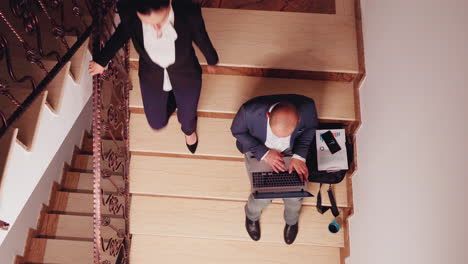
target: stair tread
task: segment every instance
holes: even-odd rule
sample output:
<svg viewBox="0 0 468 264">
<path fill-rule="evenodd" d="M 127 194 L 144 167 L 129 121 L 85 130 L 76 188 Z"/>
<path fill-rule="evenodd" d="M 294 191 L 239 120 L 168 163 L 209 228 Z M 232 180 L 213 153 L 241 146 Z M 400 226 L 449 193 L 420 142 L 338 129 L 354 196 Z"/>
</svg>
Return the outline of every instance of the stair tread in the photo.
<svg viewBox="0 0 468 264">
<path fill-rule="evenodd" d="M 38 232 L 39 236 L 51 238 L 53 237 L 60 238 L 65 238 L 69 240 L 77 239 L 93 239 L 93 216 L 64 215 L 58 214 L 45 214 Z M 102 237 L 106 240 L 117 236 L 117 232 L 109 226 L 102 226 L 101 231 Z M 115 218 L 111 218 L 111 226 L 118 230 L 124 229 L 125 223 L 123 219 Z"/>
<path fill-rule="evenodd" d="M 124 142 L 125 141 L 119 140 L 115 140 L 117 141 L 107 139 L 103 139 L 102 142 L 102 149 L 106 152 L 112 149 L 116 151 L 118 147 L 125 147 Z M 93 152 L 93 138 L 91 137 L 85 137 L 82 144 L 81 149 L 82 152 L 91 153 Z"/>
<path fill-rule="evenodd" d="M 254 97 L 264 95 L 291 93 L 300 94 L 314 98 L 319 118 L 327 120 L 352 121 L 356 120 L 354 102 L 354 90 L 352 82 L 317 81 L 258 77 L 226 75 L 217 75 L 203 74 L 203 91 L 200 98 L 198 111 L 235 114 L 243 103 Z M 132 70 L 131 73 L 133 88 L 130 95 L 130 108 L 143 108 L 142 97 L 139 82 L 137 70 Z"/>
<path fill-rule="evenodd" d="M 4 95 L 0 95 L 0 110 L 7 118 L 9 117 L 17 110 L 18 106 L 10 101 L 10 99 Z M 24 102 L 25 99 L 31 94 L 32 90 L 33 89 L 29 89 L 20 87 L 16 87 L 12 89 L 11 88 L 10 92 L 13 97 L 20 103 Z"/>
<path fill-rule="evenodd" d="M 63 188 L 67 190 L 82 191 L 93 191 L 93 185 L 94 175 L 91 173 L 67 172 L 63 186 Z M 101 188 L 106 192 L 114 192 L 112 193 L 118 192 L 118 188 L 124 188 L 124 178 L 120 175 L 112 175 L 110 179 L 101 179 Z"/>
<path fill-rule="evenodd" d="M 203 159 L 186 159 L 180 158 L 136 155 L 132 155 L 132 160 L 130 164 L 130 193 L 136 194 L 187 197 L 194 197 L 201 198 L 246 201 L 250 192 L 250 183 L 246 172 L 245 163 L 241 161 L 209 160 Z M 348 207 L 347 186 L 347 176 L 341 183 L 334 185 L 334 193 L 338 206 L 343 207 Z M 329 199 L 326 193 L 328 186 L 322 186 L 322 200 L 324 205 L 329 205 Z M 316 195 L 319 187 L 319 183 L 309 183 L 309 192 Z M 316 197 L 312 197 L 304 199 L 304 204 L 311 205 L 316 205 Z M 282 203 L 282 199 L 274 200 Z"/>
<path fill-rule="evenodd" d="M 209 8 L 203 8 L 203 14 L 208 32 L 213 43 L 219 54 L 220 60 L 220 65 L 233 66 L 298 70 L 352 73 L 358 73 L 357 44 L 354 16 L 343 16 L 306 13 L 244 10 Z M 132 47 L 131 59 L 137 60 L 138 56 Z M 197 49 L 197 55 L 202 63 L 206 63 L 204 58 Z"/>
<path fill-rule="evenodd" d="M 76 154 L 73 160 L 72 165 L 72 169 L 83 171 L 91 172 L 93 169 L 93 156 L 89 154 Z M 115 172 L 115 174 L 123 173 L 123 168 L 124 164 L 123 162 L 123 158 L 119 157 L 113 167 L 109 167 L 109 160 L 105 158 L 110 154 L 106 151 L 102 157 L 101 168 L 107 170 L 111 170 L 109 171 Z"/>
<path fill-rule="evenodd" d="M 298 245 L 294 244 L 287 246 L 283 244 L 217 240 L 190 238 L 134 235 L 132 239 L 132 247 L 130 253 L 130 259 L 132 263 L 154 263 L 155 255 L 160 263 L 175 263 L 236 264 L 240 263 L 247 264 L 296 263 L 301 263 L 306 260 L 309 263 L 332 264 L 340 264 L 340 249 L 331 247 L 320 247 L 305 245 Z"/>
<path fill-rule="evenodd" d="M 80 193 L 59 191 L 55 194 L 55 198 L 52 202 L 49 208 L 49 212 L 56 212 L 69 214 L 82 215 L 93 215 L 93 194 L 89 193 Z M 102 204 L 101 201 L 101 211 L 103 215 L 108 216 L 113 216 L 120 217 L 123 215 L 123 211 L 122 207 L 118 206 L 112 212 L 109 207 Z M 124 201 L 122 196 L 113 195 L 113 197 L 117 197 L 119 201 L 118 205 L 121 205 Z M 109 197 L 109 195 L 105 194 L 102 200 L 106 201 Z"/>
<path fill-rule="evenodd" d="M 225 240 L 238 240 L 251 241 L 245 229 L 245 217 L 244 208 L 245 202 L 178 198 L 141 196 L 133 194 L 130 218 L 130 233 L 137 234 L 218 239 Z M 334 218 L 329 211 L 321 216 L 314 207 L 303 206 L 299 222 L 300 230 L 295 243 L 302 244 L 335 247 L 344 247 L 343 229 L 334 235 L 328 231 L 328 225 Z M 284 221 L 283 217 L 284 205 L 270 204 L 264 211 L 261 218 L 262 242 L 284 243 L 283 237 Z"/>
<path fill-rule="evenodd" d="M 86 264 L 93 263 L 93 243 L 89 241 L 59 240 L 61 239 L 32 238 L 31 248 L 28 251 L 23 262 L 30 263 L 66 264 Z M 116 259 L 116 256 L 111 256 L 106 252 L 104 252 L 104 259 L 111 261 L 110 263 L 115 263 Z"/>
<path fill-rule="evenodd" d="M 130 151 L 157 152 L 183 154 L 191 154 L 187 149 L 182 131 L 176 117 L 172 116 L 169 121 L 168 125 L 164 128 L 155 132 L 149 125 L 144 114 L 133 113 L 130 117 Z M 237 150 L 235 140 L 230 131 L 232 120 L 230 119 L 210 118 L 198 117 L 198 127 L 197 131 L 199 138 L 199 144 L 196 155 L 242 158 L 242 154 Z"/>
</svg>

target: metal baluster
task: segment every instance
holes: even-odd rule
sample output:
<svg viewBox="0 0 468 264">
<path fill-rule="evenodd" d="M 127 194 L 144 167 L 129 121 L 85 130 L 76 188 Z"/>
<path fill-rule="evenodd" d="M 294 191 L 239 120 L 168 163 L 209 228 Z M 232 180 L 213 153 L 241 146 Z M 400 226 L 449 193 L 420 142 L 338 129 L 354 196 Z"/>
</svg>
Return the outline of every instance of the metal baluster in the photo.
<svg viewBox="0 0 468 264">
<path fill-rule="evenodd" d="M 2 122 L 2 124 L 1 128 L 4 128 L 8 126 L 7 118 L 6 117 L 4 113 L 0 110 L 0 118 Z"/>
<path fill-rule="evenodd" d="M 90 1 L 92 0 L 83 0 L 85 1 L 86 9 L 87 9 L 89 14 L 93 14 L 93 9 L 92 9 Z"/>
<path fill-rule="evenodd" d="M 21 83 L 26 81 L 30 81 L 33 90 L 35 90 L 36 86 L 36 84 L 32 76 L 24 76 L 21 78 L 17 78 L 14 72 L 12 65 L 11 59 L 8 48 L 8 42 L 5 36 L 3 36 L 0 32 L 0 61 L 4 58 L 5 58 L 9 76 L 14 82 Z"/>
<path fill-rule="evenodd" d="M 42 35 L 39 20 L 37 16 L 34 13 L 31 5 L 28 5 L 26 1 L 10 0 L 10 8 L 14 16 L 18 18 L 23 20 L 24 29 L 26 33 L 32 34 L 36 33 L 36 38 L 37 46 L 39 53 L 42 57 L 50 57 L 55 56 L 56 61 L 60 61 L 60 54 L 56 51 L 52 51 L 46 54 L 43 49 L 42 39 Z"/>
<path fill-rule="evenodd" d="M 93 118 L 92 122 L 93 138 L 93 170 L 94 176 L 93 183 L 94 181 L 93 190 L 93 206 L 94 210 L 93 219 L 93 254 L 94 264 L 101 264 L 101 250 L 103 247 L 103 243 L 101 233 L 101 226 L 102 222 L 101 213 L 101 202 L 102 198 L 101 185 L 101 151 L 102 147 L 101 132 L 102 121 L 101 116 L 102 103 L 101 94 L 101 81 L 98 76 L 94 76 L 93 79 Z M 100 0 L 94 0 L 94 6 L 96 7 L 93 13 L 93 17 L 96 23 L 93 33 L 93 51 L 98 52 L 100 48 L 100 38 L 102 30 L 101 13 L 99 6 Z"/>
<path fill-rule="evenodd" d="M 60 17 L 61 25 L 66 33 L 70 33 L 74 32 L 76 36 L 79 36 L 80 34 L 80 30 L 75 27 L 74 27 L 67 29 L 65 26 L 65 10 L 63 2 L 63 0 L 61 0 L 59 5 L 60 11 Z"/>
<path fill-rule="evenodd" d="M 53 19 L 47 9 L 42 0 L 36 0 L 39 4 L 41 7 L 41 8 L 52 25 L 52 33 L 55 37 L 56 39 L 60 39 L 60 40 L 67 50 L 71 49 L 70 48 L 65 38 L 65 30 L 63 26 L 64 25 L 58 25 L 55 20 L 56 19 Z"/>
<path fill-rule="evenodd" d="M 0 95 L 6 96 L 10 101 L 10 102 L 14 104 L 18 107 L 21 107 L 21 103 L 12 95 L 10 91 L 10 87 L 7 81 L 5 80 L 0 79 Z"/>
<path fill-rule="evenodd" d="M 125 108 L 125 119 L 124 140 L 126 151 L 125 161 L 126 163 L 124 176 L 125 192 L 125 215 L 124 213 L 125 221 L 126 235 L 125 239 L 127 247 L 125 253 L 125 262 L 128 263 L 129 262 L 130 242 L 129 224 L 130 202 L 129 179 L 130 157 L 131 159 L 129 149 L 130 149 L 129 140 L 129 122 L 130 118 L 129 101 L 131 85 L 130 81 L 127 76 L 125 86 L 124 104 Z M 125 70 L 128 77 L 129 76 L 130 70 L 130 44 L 128 41 L 125 46 L 124 55 Z"/>
<path fill-rule="evenodd" d="M 129 225 L 129 194 L 128 183 L 129 154 L 128 150 L 129 94 L 130 81 L 128 79 L 129 64 L 128 45 L 126 45 L 124 51 L 124 60 L 118 55 L 113 58 L 104 74 L 95 78 L 93 98 L 93 143 L 94 183 L 94 204 L 95 208 L 94 215 L 94 264 L 110 263 L 109 260 L 105 260 L 102 253 L 106 252 L 113 256 L 118 256 L 117 263 L 128 263 L 129 257 L 130 236 L 128 231 Z M 111 32 L 110 26 L 114 26 L 112 22 L 112 10 L 115 10 L 115 0 L 95 0 L 94 6 L 98 7 L 93 16 L 98 25 L 93 35 L 94 51 L 98 51 L 100 46 L 103 46 L 105 39 Z M 111 226 L 109 219 L 103 217 L 98 209 L 98 204 L 116 215 L 122 214 L 125 220 L 125 229 L 118 230 Z M 116 187 L 117 192 L 106 195 L 100 187 L 101 178 L 109 181 Z M 100 229 L 103 225 L 115 230 L 118 236 L 107 239 L 102 238 Z M 102 135 L 97 133 L 102 133 L 112 139 L 113 145 L 109 150 L 103 151 L 102 146 Z M 112 173 L 123 171 L 124 186 L 120 187 L 112 180 Z M 118 137 L 124 141 L 125 146 L 121 147 L 117 142 Z M 107 105 L 103 105 L 104 100 L 102 95 L 111 96 L 105 99 Z M 103 160 L 109 169 L 102 169 Z M 102 89 L 112 89 L 106 92 Z M 103 34 L 106 30 L 109 34 Z M 100 95 L 95 97 L 94 93 Z M 102 116 L 103 112 L 107 114 Z"/>
<path fill-rule="evenodd" d="M 72 0 L 72 10 L 75 17 L 80 20 L 82 24 L 86 27 L 87 26 L 83 18 L 83 14 L 82 9 L 78 3 L 77 0 Z"/>
<path fill-rule="evenodd" d="M 41 57 L 37 49 L 31 48 L 25 40 L 21 37 L 17 31 L 13 26 L 8 20 L 2 11 L 0 9 L 0 17 L 8 27 L 13 34 L 14 34 L 16 38 L 22 45 L 26 52 L 25 54 L 28 61 L 39 66 L 48 75 L 48 71 L 45 67 L 41 60 Z"/>
</svg>

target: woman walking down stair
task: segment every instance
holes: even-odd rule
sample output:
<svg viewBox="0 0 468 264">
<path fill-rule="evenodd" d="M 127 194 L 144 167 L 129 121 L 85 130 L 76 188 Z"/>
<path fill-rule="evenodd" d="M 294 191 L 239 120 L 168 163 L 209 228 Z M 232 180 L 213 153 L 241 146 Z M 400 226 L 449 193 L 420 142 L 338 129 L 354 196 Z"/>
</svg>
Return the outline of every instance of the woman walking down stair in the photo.
<svg viewBox="0 0 468 264">
<path fill-rule="evenodd" d="M 100 53 L 94 56 L 94 61 L 90 62 L 89 71 L 90 75 L 101 74 L 110 60 L 129 38 L 132 38 L 135 47 L 140 56 L 139 63 L 139 75 L 141 90 L 147 121 L 153 129 L 163 129 L 167 124 L 170 116 L 178 109 L 177 115 L 186 139 L 186 144 L 191 153 L 195 153 L 198 145 L 197 128 L 197 109 L 201 88 L 201 67 L 195 53 L 192 42 L 196 43 L 207 59 L 209 72 L 215 73 L 214 65 L 218 64 L 218 56 L 206 31 L 200 7 L 190 1 L 179 0 L 172 2 L 172 0 L 138 0 L 131 3 L 125 2 L 120 6 L 122 22 Z"/>
</svg>

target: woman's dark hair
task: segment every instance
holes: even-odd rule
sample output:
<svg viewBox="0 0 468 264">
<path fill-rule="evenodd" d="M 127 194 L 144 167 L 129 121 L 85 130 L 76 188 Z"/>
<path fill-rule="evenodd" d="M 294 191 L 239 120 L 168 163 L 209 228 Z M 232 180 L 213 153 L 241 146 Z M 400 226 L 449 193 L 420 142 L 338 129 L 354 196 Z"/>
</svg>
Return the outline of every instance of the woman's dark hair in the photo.
<svg viewBox="0 0 468 264">
<path fill-rule="evenodd" d="M 135 0 L 135 3 L 136 11 L 142 14 L 147 15 L 151 13 L 152 11 L 156 11 L 169 6 L 170 2 L 170 0 Z"/>
</svg>

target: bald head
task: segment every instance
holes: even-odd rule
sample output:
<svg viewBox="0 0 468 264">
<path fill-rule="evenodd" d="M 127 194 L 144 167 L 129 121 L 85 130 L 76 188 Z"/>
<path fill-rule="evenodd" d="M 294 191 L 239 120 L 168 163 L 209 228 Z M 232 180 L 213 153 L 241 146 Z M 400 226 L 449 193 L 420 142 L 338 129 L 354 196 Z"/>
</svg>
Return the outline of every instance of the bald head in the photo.
<svg viewBox="0 0 468 264">
<path fill-rule="evenodd" d="M 281 102 L 274 107 L 268 115 L 270 119 L 270 126 L 274 134 L 279 137 L 286 137 L 291 135 L 296 128 L 298 123 L 300 119 L 297 109 L 293 104 Z"/>
</svg>

